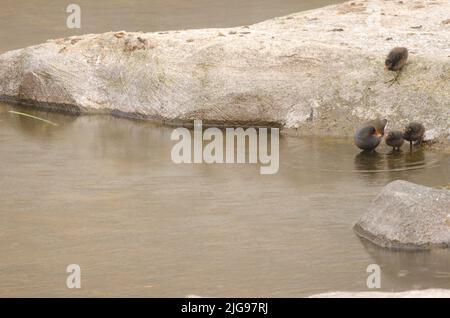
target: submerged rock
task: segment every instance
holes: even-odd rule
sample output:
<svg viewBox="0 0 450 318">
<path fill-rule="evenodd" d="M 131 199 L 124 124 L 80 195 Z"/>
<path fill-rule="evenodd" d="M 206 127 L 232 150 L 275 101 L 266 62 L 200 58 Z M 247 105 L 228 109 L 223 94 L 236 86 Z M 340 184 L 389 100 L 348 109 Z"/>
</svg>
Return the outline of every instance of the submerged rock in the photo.
<svg viewBox="0 0 450 318">
<path fill-rule="evenodd" d="M 450 0 L 437 0 L 416 8 L 414 3 L 368 0 L 345 3 L 273 19 L 247 27 L 245 32 L 239 32 L 234 29 L 208 29 L 146 33 L 137 33 L 122 31 L 51 40 L 43 44 L 5 53 L 0 56 L 0 99 L 60 110 L 95 113 L 102 112 L 179 122 L 201 119 L 205 122 L 270 124 L 299 129 L 301 133 L 352 136 L 356 124 L 376 117 L 385 118 L 402 126 L 412 120 L 423 122 L 427 129 L 434 129 L 439 133 L 436 137 L 448 143 L 450 84 L 450 34 L 447 24 L 443 24 L 450 10 Z M 384 69 L 384 58 L 395 45 L 410 48 L 409 62 L 403 70 L 398 83 L 390 87 L 385 83 L 395 75 Z M 411 29 L 418 21 L 422 21 L 420 29 Z"/>
<path fill-rule="evenodd" d="M 366 212 L 354 227 L 355 232 L 360 236 L 382 247 L 400 249 L 429 249 L 435 247 L 450 247 L 450 226 L 448 221 L 450 217 L 450 190 L 436 189 L 414 184 L 406 181 L 397 180 L 385 186 Z"/>
</svg>

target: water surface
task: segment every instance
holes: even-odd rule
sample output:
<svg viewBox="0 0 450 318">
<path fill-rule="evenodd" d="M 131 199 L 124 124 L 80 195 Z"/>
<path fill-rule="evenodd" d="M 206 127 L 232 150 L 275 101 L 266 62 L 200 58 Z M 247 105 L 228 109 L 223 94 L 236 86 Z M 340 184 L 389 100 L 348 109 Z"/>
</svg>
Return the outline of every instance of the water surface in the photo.
<svg viewBox="0 0 450 318">
<path fill-rule="evenodd" d="M 386 251 L 358 239 L 351 228 L 382 187 L 392 180 L 402 179 L 434 187 L 448 186 L 450 179 L 450 156 L 421 150 L 391 154 L 390 149 L 383 147 L 373 156 L 361 155 L 348 139 L 282 137 L 280 141 L 280 171 L 274 175 L 259 175 L 259 165 L 175 165 L 170 158 L 172 129 L 145 122 L 127 120 L 104 116 L 88 116 L 74 117 L 0 104 L 0 296 L 188 296 L 259 296 L 294 297 L 335 290 L 366 290 L 367 265 L 375 263 L 382 267 L 382 291 L 437 287 L 450 288 L 450 252 L 444 250 L 431 252 L 409 253 Z M 67 290 L 65 267 L 74 262 L 82 267 L 82 289 Z M 56 122 L 56 126 L 8 112 L 12 110 L 24 112 Z"/>
</svg>

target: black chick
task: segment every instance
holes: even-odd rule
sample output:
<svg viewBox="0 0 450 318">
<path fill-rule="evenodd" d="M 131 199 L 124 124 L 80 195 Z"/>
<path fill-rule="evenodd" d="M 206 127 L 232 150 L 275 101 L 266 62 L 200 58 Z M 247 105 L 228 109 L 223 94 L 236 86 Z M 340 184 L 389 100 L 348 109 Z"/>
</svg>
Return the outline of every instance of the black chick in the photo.
<svg viewBox="0 0 450 318">
<path fill-rule="evenodd" d="M 400 148 L 403 144 L 404 143 L 403 132 L 401 131 L 390 131 L 387 135 L 385 139 L 386 144 L 389 146 L 393 147 L 393 150 L 400 150 Z"/>
<path fill-rule="evenodd" d="M 385 68 L 390 71 L 394 71 L 397 72 L 396 76 L 391 80 L 386 83 L 392 82 L 391 83 L 391 85 L 398 80 L 399 75 L 401 70 L 406 63 L 408 58 L 408 49 L 404 47 L 394 47 L 389 53 L 385 61 Z"/>
<path fill-rule="evenodd" d="M 405 128 L 403 136 L 404 139 L 410 142 L 410 149 L 412 149 L 412 142 L 415 141 L 417 145 L 422 143 L 425 132 L 425 128 L 421 123 L 417 122 L 410 122 Z"/>
</svg>

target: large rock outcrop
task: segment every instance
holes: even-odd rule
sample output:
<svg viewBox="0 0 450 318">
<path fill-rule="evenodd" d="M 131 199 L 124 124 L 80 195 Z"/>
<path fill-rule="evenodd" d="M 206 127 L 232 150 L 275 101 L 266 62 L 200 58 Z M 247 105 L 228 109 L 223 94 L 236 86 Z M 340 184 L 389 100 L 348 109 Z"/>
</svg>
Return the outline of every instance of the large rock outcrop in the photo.
<svg viewBox="0 0 450 318">
<path fill-rule="evenodd" d="M 429 249 L 435 247 L 450 247 L 450 191 L 431 188 L 399 180 L 390 183 L 384 187 L 354 228 L 358 235 L 382 247 L 398 249 Z"/>
<path fill-rule="evenodd" d="M 146 33 L 111 32 L 51 40 L 44 44 L 5 53 L 0 56 L 0 99 L 8 101 L 77 112 L 110 113 L 151 118 L 171 122 L 183 122 L 198 119 L 215 123 L 238 124 L 271 124 L 298 129 L 302 132 L 341 136 L 353 134 L 355 123 L 376 117 L 385 117 L 400 127 L 410 120 L 422 121 L 436 138 L 448 141 L 450 130 L 450 0 L 422 1 L 385 1 L 370 0 L 350 2 L 273 19 L 250 26 L 221 29 L 209 29 Z M 405 68 L 397 84 L 390 86 L 385 83 L 395 75 L 384 69 L 384 58 L 393 46 L 407 46 L 410 50 L 410 62 Z"/>
</svg>

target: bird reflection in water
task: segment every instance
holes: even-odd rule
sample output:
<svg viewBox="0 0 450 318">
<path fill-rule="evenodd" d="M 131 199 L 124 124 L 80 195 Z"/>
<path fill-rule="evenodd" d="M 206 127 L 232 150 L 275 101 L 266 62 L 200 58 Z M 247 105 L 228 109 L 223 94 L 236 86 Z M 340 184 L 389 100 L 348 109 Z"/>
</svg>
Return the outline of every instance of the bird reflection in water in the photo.
<svg viewBox="0 0 450 318">
<path fill-rule="evenodd" d="M 405 153 L 405 163 L 406 167 L 411 168 L 413 167 L 424 166 L 426 162 L 426 158 L 424 150 L 422 148 L 418 148 L 413 151 L 409 151 Z"/>
<path fill-rule="evenodd" d="M 391 151 L 385 154 L 382 154 L 378 152 L 372 152 L 362 151 L 355 156 L 354 165 L 356 171 L 363 172 L 370 172 L 393 171 L 400 171 L 416 169 L 425 167 L 426 163 L 426 158 L 425 153 L 422 148 L 419 148 L 414 151 Z"/>
<path fill-rule="evenodd" d="M 355 156 L 354 164 L 355 162 L 355 169 L 360 171 L 363 172 L 369 172 L 376 171 L 382 169 L 383 169 L 383 156 L 379 153 L 375 151 L 371 152 L 367 151 L 363 151 L 359 153 Z"/>
</svg>

